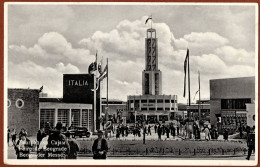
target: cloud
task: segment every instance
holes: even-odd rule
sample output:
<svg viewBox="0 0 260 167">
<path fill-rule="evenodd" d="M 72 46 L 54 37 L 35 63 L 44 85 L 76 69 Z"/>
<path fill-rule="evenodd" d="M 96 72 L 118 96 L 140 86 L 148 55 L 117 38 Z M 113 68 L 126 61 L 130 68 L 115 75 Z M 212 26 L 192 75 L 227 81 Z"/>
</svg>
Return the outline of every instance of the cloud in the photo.
<svg viewBox="0 0 260 167">
<path fill-rule="evenodd" d="M 105 32 L 101 31 L 97 31 L 90 36 L 83 38 L 79 41 L 80 48 L 73 47 L 70 42 L 61 33 L 55 32 L 48 32 L 43 34 L 32 47 L 9 45 L 9 76 L 10 74 L 9 82 L 11 86 L 25 86 L 30 85 L 37 86 L 44 82 L 46 86 L 46 91 L 53 96 L 60 96 L 62 93 L 61 86 L 63 73 L 86 73 L 89 64 L 95 60 L 95 55 L 97 49 L 98 51 L 98 62 L 103 56 L 103 60 L 109 59 L 109 98 L 126 100 L 127 95 L 142 94 L 142 72 L 145 68 L 145 45 L 146 31 L 149 26 L 144 24 L 147 15 L 143 17 L 132 21 L 128 20 L 122 20 L 112 30 Z M 179 102 L 186 102 L 186 99 L 182 98 L 184 77 L 183 67 L 187 46 L 190 50 L 191 88 L 191 94 L 196 92 L 198 88 L 198 69 L 201 73 L 202 97 L 209 98 L 209 80 L 212 79 L 254 75 L 254 57 L 255 53 L 242 48 L 237 48 L 232 45 L 227 37 L 221 35 L 215 32 L 191 32 L 180 37 L 176 38 L 170 28 L 166 23 L 153 23 L 153 26 L 156 29 L 158 41 L 158 56 L 159 62 L 158 67 L 162 72 L 163 94 L 167 94 L 178 95 Z M 106 88 L 106 83 L 104 82 L 102 87 Z M 19 74 L 19 78 L 14 76 Z"/>
</svg>

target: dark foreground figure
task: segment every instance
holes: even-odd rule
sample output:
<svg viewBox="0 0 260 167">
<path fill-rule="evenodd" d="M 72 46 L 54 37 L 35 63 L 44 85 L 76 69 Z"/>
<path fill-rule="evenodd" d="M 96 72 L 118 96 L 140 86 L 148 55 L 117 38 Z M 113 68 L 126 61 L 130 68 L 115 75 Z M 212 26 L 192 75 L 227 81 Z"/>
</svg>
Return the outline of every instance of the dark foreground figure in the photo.
<svg viewBox="0 0 260 167">
<path fill-rule="evenodd" d="M 94 142 L 92 148 L 93 155 L 93 159 L 106 159 L 106 155 L 108 150 L 108 146 L 107 141 L 103 138 L 102 137 L 103 133 L 102 131 L 98 131 L 98 137 Z"/>
</svg>

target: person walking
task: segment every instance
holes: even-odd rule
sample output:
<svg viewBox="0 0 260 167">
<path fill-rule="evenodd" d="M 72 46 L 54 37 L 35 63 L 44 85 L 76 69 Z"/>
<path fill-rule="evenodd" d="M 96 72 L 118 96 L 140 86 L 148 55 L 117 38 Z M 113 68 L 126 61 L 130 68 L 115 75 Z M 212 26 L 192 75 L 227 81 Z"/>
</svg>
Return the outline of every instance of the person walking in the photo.
<svg viewBox="0 0 260 167">
<path fill-rule="evenodd" d="M 62 133 L 62 124 L 63 123 L 59 122 L 56 124 L 56 128 L 51 131 L 53 132 L 49 135 L 48 142 L 46 150 L 49 150 L 47 151 L 46 152 L 46 158 L 51 159 L 66 159 L 67 155 L 70 151 L 70 147 L 67 139 L 65 135 L 63 134 Z"/>
<path fill-rule="evenodd" d="M 9 147 L 10 135 L 10 129 L 8 127 L 7 133 L 8 131 L 7 136 L 7 141 Z"/>
<path fill-rule="evenodd" d="M 208 126 L 204 127 L 203 131 L 205 134 L 205 140 L 208 140 L 206 141 L 210 140 L 210 132 Z"/>
<path fill-rule="evenodd" d="M 157 129 L 158 139 L 159 140 L 161 140 L 162 131 L 162 127 L 161 129 L 160 124 Z"/>
<path fill-rule="evenodd" d="M 155 133 L 157 133 L 157 127 L 156 123 L 154 127 Z"/>
<path fill-rule="evenodd" d="M 148 136 L 150 134 L 151 136 L 151 126 L 149 124 L 148 129 Z"/>
<path fill-rule="evenodd" d="M 39 131 L 38 129 L 37 138 L 37 149 L 38 149 L 41 142 L 43 138 L 47 136 L 47 134 L 45 132 L 43 126 L 42 129 L 41 127 Z"/>
<path fill-rule="evenodd" d="M 173 124 L 172 129 L 172 135 L 174 140 L 176 135 L 175 130 L 176 130 Z"/>
<path fill-rule="evenodd" d="M 243 137 L 243 130 L 241 124 L 238 129 L 239 130 L 240 138 L 241 140 Z"/>
<path fill-rule="evenodd" d="M 246 158 L 248 160 L 250 160 L 251 155 L 253 150 L 255 150 L 255 134 L 251 128 L 250 132 L 247 137 L 247 142 L 248 150 L 248 154 Z"/>
<path fill-rule="evenodd" d="M 106 157 L 108 150 L 108 146 L 107 141 L 101 136 L 103 136 L 103 132 L 99 130 L 98 133 L 98 138 L 94 140 L 94 142 L 92 148 L 93 155 L 93 159 L 106 159 Z"/>
<path fill-rule="evenodd" d="M 16 144 L 16 138 L 17 134 L 15 129 L 13 129 L 13 131 L 11 135 L 12 137 L 12 141 L 14 147 Z"/>
<path fill-rule="evenodd" d="M 179 136 L 179 131 L 180 133 L 179 129 L 180 131 L 179 122 L 177 125 L 177 136 Z"/>
<path fill-rule="evenodd" d="M 229 133 L 227 129 L 224 129 L 223 137 L 226 142 L 228 139 L 228 137 Z"/>
<path fill-rule="evenodd" d="M 165 126 L 165 130 L 167 138 L 169 138 L 170 130 L 168 126 Z"/>
<path fill-rule="evenodd" d="M 27 138 L 27 134 L 25 133 L 20 133 L 20 138 L 17 142 L 15 146 L 16 153 L 17 157 L 17 159 L 29 159 L 30 150 L 32 146 L 31 145 L 31 141 Z"/>
<path fill-rule="evenodd" d="M 71 134 L 70 132 L 66 132 L 66 133 L 65 135 L 68 141 L 70 147 L 67 157 L 67 159 L 77 159 L 77 152 L 79 151 L 79 147 L 77 141 L 75 139 L 71 138 Z"/>
</svg>

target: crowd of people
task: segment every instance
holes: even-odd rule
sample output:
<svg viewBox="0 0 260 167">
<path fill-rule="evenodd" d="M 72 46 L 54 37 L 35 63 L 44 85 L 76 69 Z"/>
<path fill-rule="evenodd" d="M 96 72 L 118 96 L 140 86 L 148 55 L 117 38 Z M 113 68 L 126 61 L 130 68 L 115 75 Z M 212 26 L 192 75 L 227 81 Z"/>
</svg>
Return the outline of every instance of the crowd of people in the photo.
<svg viewBox="0 0 260 167">
<path fill-rule="evenodd" d="M 16 129 L 8 129 L 8 133 L 7 137 L 8 147 L 10 145 L 10 137 L 12 141 L 11 144 L 14 148 L 16 152 L 17 159 L 29 159 L 30 152 L 36 147 L 37 157 L 39 159 L 76 159 L 78 155 L 76 154 L 80 151 L 79 145 L 77 141 L 71 137 L 71 133 L 68 131 L 64 132 L 62 129 L 62 124 L 57 122 L 56 128 L 50 129 L 48 134 L 46 134 L 44 128 L 39 129 L 37 136 L 37 141 L 34 145 L 27 136 L 28 136 L 27 132 L 23 127 L 17 135 Z M 195 123 L 187 123 L 186 125 L 180 124 L 175 124 L 171 123 L 167 125 L 156 124 L 152 125 L 148 124 L 137 124 L 133 127 L 129 127 L 126 125 L 119 124 L 117 127 L 114 127 L 117 139 L 121 137 L 127 137 L 130 133 L 135 136 L 141 137 L 143 134 L 143 137 L 151 135 L 153 133 L 158 136 L 158 140 L 162 140 L 162 136 L 165 136 L 165 139 L 172 138 L 174 139 L 177 136 L 183 139 L 201 139 L 201 133 L 204 133 L 205 139 L 206 141 L 213 140 L 217 140 L 219 136 L 219 131 L 218 133 L 217 127 L 205 125 L 201 127 Z M 92 150 L 94 159 L 106 159 L 108 149 L 108 145 L 107 141 L 103 137 L 102 130 L 97 132 L 98 137 L 93 143 Z M 249 160 L 251 155 L 254 150 L 255 143 L 254 132 L 254 128 L 244 128 L 247 136 L 248 156 L 245 158 Z M 224 140 L 228 140 L 229 133 L 227 129 L 223 129 L 223 136 Z M 42 142 L 45 137 L 48 137 L 46 146 L 44 148 Z M 241 128 L 237 128 L 241 137 Z M 18 134 L 18 140 L 16 138 Z"/>
<path fill-rule="evenodd" d="M 77 154 L 80 150 L 79 145 L 77 141 L 71 137 L 71 133 L 68 131 L 66 132 L 62 131 L 62 124 L 58 122 L 55 128 L 49 130 L 49 134 L 46 134 L 44 128 L 40 129 L 37 134 L 37 142 L 33 144 L 28 137 L 27 133 L 25 129 L 21 129 L 18 140 L 16 140 L 16 133 L 15 129 L 12 129 L 12 133 L 8 128 L 8 146 L 10 146 L 9 141 L 10 135 L 12 139 L 12 145 L 14 148 L 16 153 L 17 159 L 30 159 L 30 153 L 33 151 L 37 152 L 37 159 L 77 159 Z M 106 154 L 108 150 L 107 140 L 102 138 L 103 134 L 102 130 L 97 132 L 98 138 L 94 142 L 92 147 L 93 157 L 95 159 L 106 159 Z M 48 135 L 47 144 L 41 141 Z"/>
</svg>

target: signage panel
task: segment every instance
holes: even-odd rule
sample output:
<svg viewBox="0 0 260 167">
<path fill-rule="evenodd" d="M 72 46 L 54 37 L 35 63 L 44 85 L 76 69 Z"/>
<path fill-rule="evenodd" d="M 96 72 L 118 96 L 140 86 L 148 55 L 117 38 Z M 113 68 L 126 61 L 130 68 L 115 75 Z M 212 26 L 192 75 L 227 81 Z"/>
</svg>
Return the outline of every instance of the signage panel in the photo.
<svg viewBox="0 0 260 167">
<path fill-rule="evenodd" d="M 142 107 L 155 107 L 155 104 L 153 103 L 142 103 Z"/>
<path fill-rule="evenodd" d="M 69 103 L 83 103 L 92 104 L 94 99 L 94 92 L 90 90 L 94 88 L 94 75 L 92 74 L 64 74 L 63 77 L 63 101 Z"/>
</svg>

